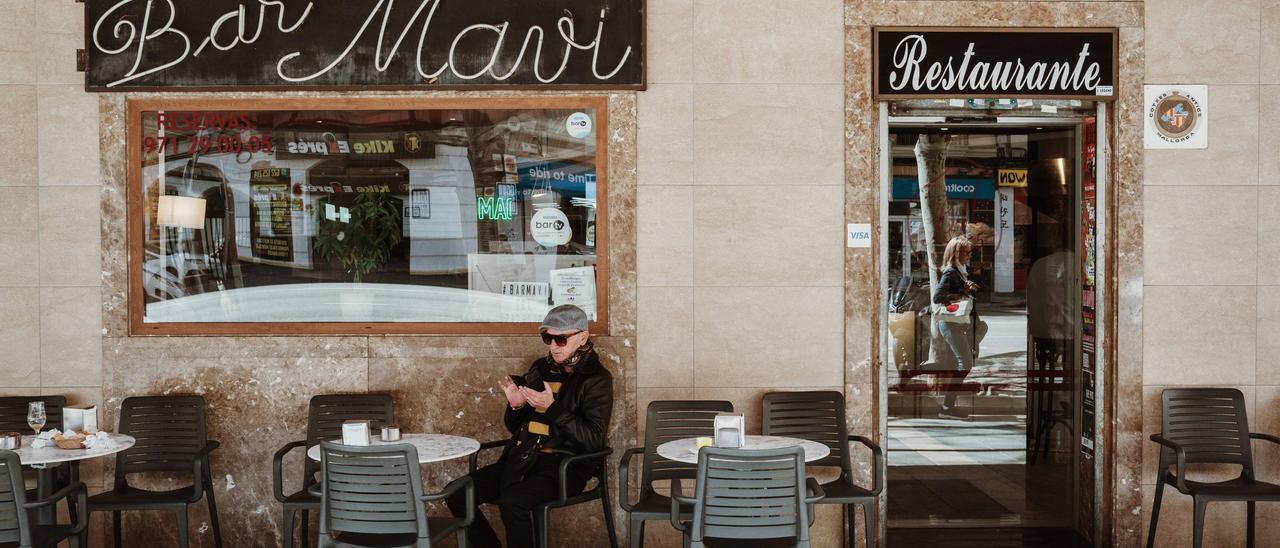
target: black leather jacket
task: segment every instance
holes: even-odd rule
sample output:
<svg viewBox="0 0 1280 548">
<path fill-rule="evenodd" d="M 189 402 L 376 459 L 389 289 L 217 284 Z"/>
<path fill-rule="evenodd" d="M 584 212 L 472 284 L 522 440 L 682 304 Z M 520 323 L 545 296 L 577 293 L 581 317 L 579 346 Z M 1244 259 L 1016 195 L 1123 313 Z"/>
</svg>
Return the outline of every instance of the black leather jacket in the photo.
<svg viewBox="0 0 1280 548">
<path fill-rule="evenodd" d="M 546 415 L 551 421 L 550 437 L 543 447 L 568 451 L 577 454 L 595 452 L 606 447 L 613 403 L 612 375 L 602 364 L 593 350 L 562 386 L 552 405 L 547 410 Z M 513 435 L 503 453 L 511 452 L 520 431 L 533 413 L 533 406 L 526 405 L 514 410 L 507 406 L 504 419 L 507 428 Z M 530 386 L 540 386 L 546 370 L 551 365 L 549 357 L 543 357 L 533 363 L 525 376 Z"/>
</svg>

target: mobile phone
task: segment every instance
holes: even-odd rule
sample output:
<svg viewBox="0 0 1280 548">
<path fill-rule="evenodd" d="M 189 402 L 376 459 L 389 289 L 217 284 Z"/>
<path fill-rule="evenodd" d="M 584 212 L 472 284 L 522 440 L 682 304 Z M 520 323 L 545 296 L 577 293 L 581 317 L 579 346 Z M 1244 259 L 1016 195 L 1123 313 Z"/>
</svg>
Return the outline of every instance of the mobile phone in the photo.
<svg viewBox="0 0 1280 548">
<path fill-rule="evenodd" d="M 527 381 L 523 375 L 509 375 L 510 380 L 518 387 L 524 387 L 528 386 Z"/>
</svg>

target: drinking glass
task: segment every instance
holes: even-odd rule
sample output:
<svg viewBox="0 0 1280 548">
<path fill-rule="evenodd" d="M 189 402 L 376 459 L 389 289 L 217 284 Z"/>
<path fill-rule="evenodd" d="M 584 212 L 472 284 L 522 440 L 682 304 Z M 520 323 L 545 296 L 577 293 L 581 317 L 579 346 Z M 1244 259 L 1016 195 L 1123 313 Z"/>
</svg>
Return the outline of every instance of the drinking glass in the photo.
<svg viewBox="0 0 1280 548">
<path fill-rule="evenodd" d="M 46 422 L 45 403 L 41 401 L 29 402 L 29 408 L 27 420 L 29 425 L 34 431 L 38 435 Z"/>
</svg>

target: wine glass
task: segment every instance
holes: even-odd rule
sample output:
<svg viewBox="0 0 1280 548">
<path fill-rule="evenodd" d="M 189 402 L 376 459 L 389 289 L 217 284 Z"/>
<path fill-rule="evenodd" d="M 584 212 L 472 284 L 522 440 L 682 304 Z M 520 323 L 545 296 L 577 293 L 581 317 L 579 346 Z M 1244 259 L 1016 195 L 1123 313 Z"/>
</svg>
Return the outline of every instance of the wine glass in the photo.
<svg viewBox="0 0 1280 548">
<path fill-rule="evenodd" d="M 46 412 L 44 402 L 40 401 L 29 402 L 29 409 L 27 419 L 28 424 L 34 431 L 37 436 L 46 422 Z"/>
</svg>

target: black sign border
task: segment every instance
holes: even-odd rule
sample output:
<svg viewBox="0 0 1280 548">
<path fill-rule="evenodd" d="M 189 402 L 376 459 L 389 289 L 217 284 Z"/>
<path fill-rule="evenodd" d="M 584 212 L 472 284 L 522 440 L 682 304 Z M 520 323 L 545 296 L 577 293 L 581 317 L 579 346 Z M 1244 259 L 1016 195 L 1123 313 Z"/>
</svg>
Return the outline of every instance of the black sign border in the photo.
<svg viewBox="0 0 1280 548">
<path fill-rule="evenodd" d="M 506 84 L 499 83 L 477 84 L 377 84 L 355 85 L 282 85 L 190 86 L 158 86 L 150 85 L 109 87 L 91 84 L 89 80 L 90 68 L 93 64 L 93 25 L 89 18 L 88 2 L 93 0 L 75 0 L 85 4 L 84 39 L 84 92 L 97 93 L 230 92 L 347 92 L 370 91 L 411 91 L 420 92 L 443 91 L 568 91 L 591 92 L 626 91 L 646 91 L 648 87 L 648 0 L 640 0 L 640 82 L 636 84 Z"/>
<path fill-rule="evenodd" d="M 1055 99 L 1112 102 L 1117 100 L 1120 88 L 1119 71 L 1119 29 L 1115 27 L 980 27 L 904 26 L 872 26 L 871 70 L 872 101 L 881 101 L 921 99 L 970 98 L 998 99 L 1002 98 Z M 879 85 L 880 64 L 879 59 L 880 39 L 882 32 L 913 32 L 911 31 L 937 33 L 1087 33 L 1110 33 L 1112 37 L 1111 79 L 1113 90 L 1111 96 L 1089 95 L 1039 94 L 994 94 L 990 93 L 946 95 L 910 93 L 882 92 Z"/>
</svg>

